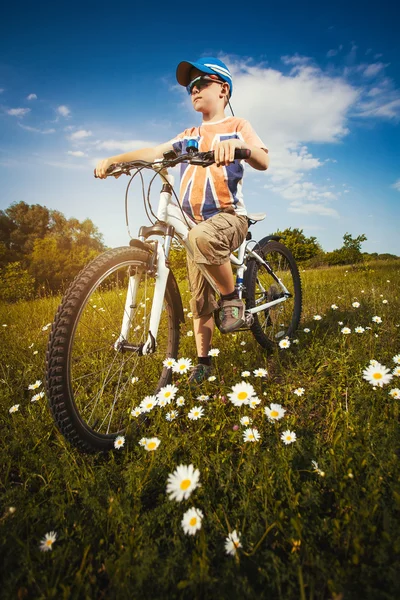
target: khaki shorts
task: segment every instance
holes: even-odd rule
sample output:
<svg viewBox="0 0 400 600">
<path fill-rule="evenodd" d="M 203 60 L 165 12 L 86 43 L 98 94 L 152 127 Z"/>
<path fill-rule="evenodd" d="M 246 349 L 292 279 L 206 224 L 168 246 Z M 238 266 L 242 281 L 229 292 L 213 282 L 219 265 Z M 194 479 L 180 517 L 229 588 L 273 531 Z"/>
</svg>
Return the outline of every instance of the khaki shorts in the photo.
<svg viewBox="0 0 400 600">
<path fill-rule="evenodd" d="M 190 303 L 191 310 L 195 318 L 212 314 L 218 306 L 213 289 L 197 267 L 196 263 L 207 265 L 219 265 L 228 261 L 231 253 L 238 248 L 245 239 L 248 229 L 247 216 L 238 215 L 225 212 L 221 212 L 195 226 L 190 231 L 188 236 L 194 253 L 193 259 L 187 255 L 187 264 L 190 289 L 192 296 Z"/>
</svg>

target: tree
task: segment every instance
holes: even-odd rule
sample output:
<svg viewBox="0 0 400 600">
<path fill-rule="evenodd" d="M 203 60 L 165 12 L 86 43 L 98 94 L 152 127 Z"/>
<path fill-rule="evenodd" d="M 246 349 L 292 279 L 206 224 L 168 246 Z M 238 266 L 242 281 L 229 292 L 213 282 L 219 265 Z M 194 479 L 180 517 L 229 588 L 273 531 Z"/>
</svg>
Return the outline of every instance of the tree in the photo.
<svg viewBox="0 0 400 600">
<path fill-rule="evenodd" d="M 308 237 L 305 236 L 302 229 L 294 228 L 295 229 L 287 228 L 282 231 L 278 230 L 274 235 L 279 235 L 284 238 L 283 242 L 291 251 L 296 261 L 301 262 L 309 259 L 323 252 L 319 243 L 314 236 Z"/>
<path fill-rule="evenodd" d="M 363 255 L 361 251 L 361 243 L 367 240 L 367 238 L 364 233 L 354 238 L 349 233 L 345 233 L 343 237 L 344 242 L 342 247 L 333 251 L 333 252 L 326 253 L 325 258 L 326 263 L 331 265 L 344 264 L 355 264 L 363 261 Z"/>
</svg>

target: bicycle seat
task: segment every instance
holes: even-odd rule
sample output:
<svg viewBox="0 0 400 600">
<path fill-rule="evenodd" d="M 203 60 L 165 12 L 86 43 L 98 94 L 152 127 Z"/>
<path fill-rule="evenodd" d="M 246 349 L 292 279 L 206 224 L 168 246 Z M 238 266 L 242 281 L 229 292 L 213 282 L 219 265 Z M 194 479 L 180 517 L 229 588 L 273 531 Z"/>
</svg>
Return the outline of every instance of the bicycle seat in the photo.
<svg viewBox="0 0 400 600">
<path fill-rule="evenodd" d="M 247 218 L 252 221 L 261 221 L 266 218 L 266 213 L 250 213 L 252 214 L 247 214 Z"/>
</svg>

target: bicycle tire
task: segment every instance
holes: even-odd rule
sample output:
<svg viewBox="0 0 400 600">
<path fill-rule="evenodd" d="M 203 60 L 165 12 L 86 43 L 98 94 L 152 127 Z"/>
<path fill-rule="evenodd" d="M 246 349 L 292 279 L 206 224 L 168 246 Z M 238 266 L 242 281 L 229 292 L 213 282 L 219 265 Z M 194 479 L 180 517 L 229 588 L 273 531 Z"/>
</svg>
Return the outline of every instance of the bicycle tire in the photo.
<svg viewBox="0 0 400 600">
<path fill-rule="evenodd" d="M 254 314 L 254 321 L 250 327 L 251 332 L 256 340 L 268 353 L 272 352 L 281 339 L 286 337 L 290 338 L 296 330 L 300 322 L 302 306 L 302 291 L 300 275 L 295 259 L 289 249 L 281 243 L 276 241 L 269 241 L 264 244 L 262 240 L 258 245 L 258 253 L 272 265 L 274 271 L 280 277 L 287 288 L 292 294 L 292 298 L 267 310 Z M 281 293 L 276 283 L 265 267 L 254 259 L 250 259 L 247 263 L 247 267 L 245 279 L 246 297 L 246 309 L 252 308 L 257 305 L 280 297 Z"/>
<path fill-rule="evenodd" d="M 46 385 L 49 407 L 58 429 L 69 442 L 83 452 L 100 452 L 112 449 L 117 436 L 126 434 L 129 425 L 135 424 L 134 430 L 142 429 L 143 422 L 131 420 L 129 402 L 154 394 L 171 380 L 171 370 L 163 366 L 162 360 L 168 356 L 178 358 L 180 317 L 182 313 L 182 302 L 175 279 L 170 271 L 166 290 L 157 344 L 160 340 L 165 348 L 157 349 L 155 354 L 140 356 L 136 353 L 123 354 L 114 349 L 115 337 L 120 333 L 121 317 L 125 309 L 118 286 L 133 273 L 141 274 L 137 301 L 143 297 L 139 295 L 141 283 L 148 280 L 147 293 L 151 294 L 154 274 L 149 266 L 149 253 L 141 249 L 128 247 L 120 247 L 106 252 L 96 258 L 79 273 L 66 292 L 58 308 L 50 333 L 46 355 Z M 140 310 L 147 316 L 147 302 L 149 298 L 145 294 L 144 301 L 134 307 L 134 316 L 143 320 L 139 331 L 131 325 L 129 336 L 135 336 L 144 342 L 147 338 L 146 320 L 141 315 Z M 111 417 L 107 430 L 96 429 L 99 418 L 105 418 L 110 411 L 117 418 L 111 427 Z M 129 386 L 136 365 L 142 382 L 139 386 Z M 115 374 L 105 365 L 108 359 L 115 365 Z M 83 405 L 86 397 L 90 398 L 90 392 L 94 395 L 88 406 Z M 100 298 L 101 308 L 89 300 L 94 298 Z M 114 393 L 112 410 L 107 405 L 107 401 L 111 399 Z M 90 411 L 94 416 L 91 423 L 88 416 Z"/>
</svg>

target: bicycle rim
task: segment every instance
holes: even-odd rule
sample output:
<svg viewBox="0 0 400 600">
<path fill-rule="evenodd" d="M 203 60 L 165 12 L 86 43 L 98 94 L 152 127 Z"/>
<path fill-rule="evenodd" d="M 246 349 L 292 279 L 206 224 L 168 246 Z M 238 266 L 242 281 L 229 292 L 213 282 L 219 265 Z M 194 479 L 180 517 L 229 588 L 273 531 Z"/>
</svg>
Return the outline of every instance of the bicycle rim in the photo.
<svg viewBox="0 0 400 600">
<path fill-rule="evenodd" d="M 75 321 L 68 350 L 68 382 L 69 394 L 80 421 L 93 437 L 101 438 L 125 434 L 128 424 L 139 422 L 130 414 L 145 396 L 152 395 L 169 382 L 171 372 L 161 364 L 167 356 L 174 356 L 177 351 L 177 325 L 174 313 L 173 303 L 167 290 L 164 300 L 156 347 L 154 354 L 142 356 L 137 352 L 116 350 L 115 343 L 120 335 L 122 322 L 125 311 L 125 302 L 130 275 L 140 279 L 126 339 L 127 344 L 137 347 L 145 343 L 148 335 L 151 308 L 154 294 L 154 277 L 148 273 L 147 265 L 129 259 L 122 263 L 109 267 L 92 286 L 83 301 Z"/>
<path fill-rule="evenodd" d="M 301 313 L 301 284 L 297 266 L 291 253 L 281 244 L 277 242 L 271 242 L 264 247 L 263 256 L 265 260 L 272 269 L 274 274 L 284 285 L 289 292 L 291 296 L 278 304 L 254 314 L 254 322 L 251 329 L 258 342 L 265 347 L 272 347 L 286 337 L 290 337 L 297 328 Z M 248 300 L 248 307 L 256 307 L 268 302 L 284 298 L 284 290 L 264 266 L 254 261 L 252 265 L 250 292 Z"/>
</svg>

